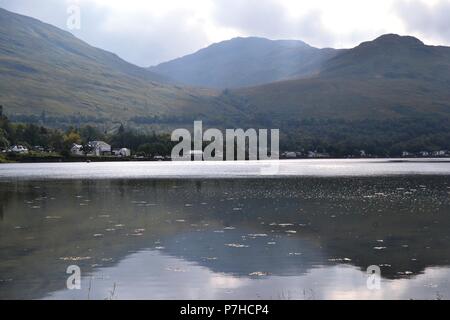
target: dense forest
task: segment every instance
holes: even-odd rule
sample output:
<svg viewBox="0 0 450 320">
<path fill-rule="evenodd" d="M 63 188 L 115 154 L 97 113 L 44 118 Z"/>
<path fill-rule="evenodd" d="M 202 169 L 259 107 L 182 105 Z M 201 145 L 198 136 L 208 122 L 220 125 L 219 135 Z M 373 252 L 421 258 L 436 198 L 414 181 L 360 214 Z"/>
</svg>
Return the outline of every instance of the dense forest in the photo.
<svg viewBox="0 0 450 320">
<path fill-rule="evenodd" d="M 404 151 L 415 154 L 425 151 L 430 152 L 442 150 L 450 150 L 450 120 L 446 118 L 439 119 L 423 117 L 419 118 L 412 117 L 403 119 L 371 120 L 350 121 L 344 120 L 322 120 L 316 119 L 292 120 L 280 126 L 282 134 L 280 144 L 281 150 L 312 150 L 325 151 L 336 157 L 359 156 L 362 149 L 366 154 L 379 157 L 399 157 Z M 270 125 L 278 125 L 274 123 Z"/>
<path fill-rule="evenodd" d="M 305 157 L 308 151 L 315 151 L 329 154 L 332 157 L 359 157 L 363 149 L 365 155 L 376 157 L 400 157 L 405 151 L 414 155 L 420 152 L 432 152 L 440 150 L 450 150 L 450 120 L 445 118 L 441 119 L 430 117 L 396 119 L 383 121 L 375 120 L 348 121 L 337 119 L 324 120 L 311 118 L 300 120 L 293 119 L 289 121 L 278 120 L 274 117 L 260 116 L 253 119 L 253 128 L 280 128 L 280 152 L 289 151 L 301 152 Z M 175 143 L 171 141 L 169 132 L 165 134 L 138 130 L 133 126 L 127 128 L 122 124 L 109 131 L 102 130 L 100 125 L 75 123 L 63 129 L 34 124 L 46 122 L 32 121 L 11 122 L 3 113 L 0 105 L 0 149 L 6 149 L 13 145 L 24 145 L 30 150 L 34 150 L 38 146 L 47 151 L 53 152 L 65 157 L 69 156 L 70 149 L 73 143 L 85 145 L 90 141 L 99 140 L 105 141 L 115 148 L 125 147 L 131 149 L 133 155 L 152 157 L 157 155 L 166 156 L 170 154 Z M 162 119 L 154 118 L 154 124 L 162 123 Z M 145 124 L 152 124 L 148 118 Z"/>
<path fill-rule="evenodd" d="M 114 148 L 120 148 L 125 147 L 131 149 L 134 154 L 148 157 L 158 155 L 169 155 L 173 146 L 169 134 L 158 134 L 154 133 L 150 134 L 142 133 L 132 130 L 125 129 L 123 125 L 113 132 L 104 132 L 96 127 L 89 125 L 76 127 L 72 126 L 64 130 L 51 128 L 30 123 L 13 123 L 3 113 L 3 107 L 0 105 L 0 149 L 5 150 L 11 146 L 16 145 L 22 145 L 26 147 L 30 150 L 56 153 L 67 158 L 70 154 L 70 149 L 74 143 L 85 146 L 89 141 L 100 140 L 107 142 Z"/>
</svg>

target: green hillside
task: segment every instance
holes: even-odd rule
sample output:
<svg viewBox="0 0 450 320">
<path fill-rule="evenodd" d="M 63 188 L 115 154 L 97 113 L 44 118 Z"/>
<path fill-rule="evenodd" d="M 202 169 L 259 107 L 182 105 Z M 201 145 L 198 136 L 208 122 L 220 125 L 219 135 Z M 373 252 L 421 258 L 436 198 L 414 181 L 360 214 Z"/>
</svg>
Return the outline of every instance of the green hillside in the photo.
<svg viewBox="0 0 450 320">
<path fill-rule="evenodd" d="M 312 78 L 279 82 L 256 87 L 233 90 L 231 94 L 241 101 L 248 111 L 281 119 L 308 118 L 359 120 L 364 119 L 385 119 L 426 116 L 445 117 L 450 116 L 450 48 L 426 46 L 415 38 L 386 35 L 373 41 L 364 43 L 353 49 L 345 51 L 325 62 L 319 74 Z"/>
<path fill-rule="evenodd" d="M 156 116 L 180 116 L 212 113 L 211 108 L 219 106 L 226 113 L 228 108 L 213 101 L 216 93 L 210 90 L 181 87 L 172 84 L 164 77 L 128 63 L 113 54 L 86 44 L 69 33 L 34 19 L 16 14 L 0 9 L 0 102 L 4 107 L 6 114 L 12 118 L 23 115 L 40 115 L 44 113 L 49 118 L 53 117 L 60 118 L 77 116 L 102 121 L 123 121 L 135 116 L 151 117 Z"/>
<path fill-rule="evenodd" d="M 358 78 L 399 79 L 422 80 L 433 83 L 450 81 L 450 48 L 446 47 L 432 46 L 428 46 L 418 39 L 410 36 L 401 36 L 393 34 L 386 34 L 372 41 L 365 42 L 350 50 L 347 50 L 329 60 L 324 64 L 320 73 L 321 77 Z"/>
</svg>

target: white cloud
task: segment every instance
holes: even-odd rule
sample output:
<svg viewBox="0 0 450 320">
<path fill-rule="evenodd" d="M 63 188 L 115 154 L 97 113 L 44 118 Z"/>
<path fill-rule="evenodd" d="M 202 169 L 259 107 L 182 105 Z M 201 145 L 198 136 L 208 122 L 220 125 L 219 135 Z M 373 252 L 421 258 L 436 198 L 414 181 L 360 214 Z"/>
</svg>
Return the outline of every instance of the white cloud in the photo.
<svg viewBox="0 0 450 320">
<path fill-rule="evenodd" d="M 69 3 L 77 3 L 81 6 L 82 29 L 73 33 L 93 45 L 115 52 L 127 60 L 143 66 L 147 66 L 190 53 L 212 43 L 238 36 L 262 36 L 272 38 L 293 38 L 302 40 L 318 47 L 332 46 L 337 48 L 351 47 L 385 33 L 409 34 L 420 37 L 425 43 L 450 45 L 449 19 L 450 0 L 429 0 L 425 2 L 420 0 L 384 0 L 372 1 L 350 0 L 194 0 L 126 0 L 0 0 L 0 6 L 10 10 L 32 16 L 64 29 L 67 16 L 66 10 Z"/>
<path fill-rule="evenodd" d="M 432 43 L 436 44 L 443 43 L 448 44 L 450 41 L 450 1 L 446 0 L 428 1 L 401 1 L 396 4 L 397 11 L 400 17 L 403 21 L 407 29 L 421 37 L 426 38 Z"/>
</svg>

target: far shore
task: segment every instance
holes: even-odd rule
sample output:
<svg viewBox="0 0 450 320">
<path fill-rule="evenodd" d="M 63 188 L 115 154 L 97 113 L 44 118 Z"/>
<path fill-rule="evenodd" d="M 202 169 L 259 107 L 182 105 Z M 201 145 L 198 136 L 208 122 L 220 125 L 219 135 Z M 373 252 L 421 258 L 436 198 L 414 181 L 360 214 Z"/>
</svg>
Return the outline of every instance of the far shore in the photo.
<svg viewBox="0 0 450 320">
<path fill-rule="evenodd" d="M 161 157 L 161 159 L 156 159 L 152 157 L 119 157 L 107 156 L 65 157 L 57 155 L 51 156 L 35 156 L 19 155 L 21 156 L 10 158 L 4 158 L 0 157 L 0 164 L 13 163 L 69 163 L 104 162 L 173 162 L 169 157 Z M 279 161 L 309 160 L 316 161 L 325 160 L 383 160 L 391 162 L 412 162 L 416 161 L 421 162 L 427 161 L 440 162 L 438 161 L 446 162 L 450 162 L 450 157 L 404 157 L 406 158 L 398 157 L 338 157 L 316 158 L 310 158 L 304 157 L 302 158 L 280 158 Z"/>
</svg>

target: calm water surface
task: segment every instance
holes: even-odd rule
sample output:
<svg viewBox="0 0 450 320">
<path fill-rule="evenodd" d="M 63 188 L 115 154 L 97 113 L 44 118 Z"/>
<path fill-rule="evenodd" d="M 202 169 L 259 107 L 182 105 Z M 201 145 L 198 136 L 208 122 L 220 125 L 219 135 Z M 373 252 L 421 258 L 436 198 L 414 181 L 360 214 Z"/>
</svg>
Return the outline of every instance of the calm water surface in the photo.
<svg viewBox="0 0 450 320">
<path fill-rule="evenodd" d="M 319 160 L 315 161 L 281 161 L 276 174 L 271 163 L 145 163 L 9 164 L 0 166 L 0 299 L 252 299 L 401 299 L 405 298 L 450 299 L 450 161 Z M 78 264 L 82 272 L 82 290 L 66 290 L 66 268 Z M 366 268 L 371 265 L 380 265 L 382 273 L 381 290 L 367 290 Z"/>
</svg>

